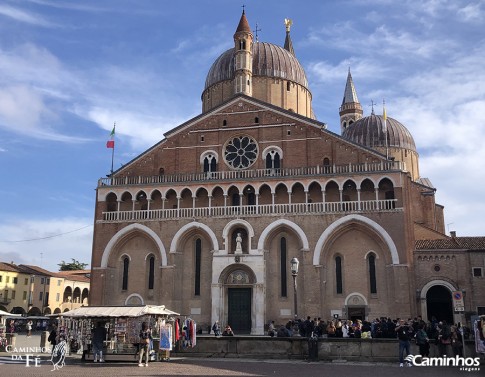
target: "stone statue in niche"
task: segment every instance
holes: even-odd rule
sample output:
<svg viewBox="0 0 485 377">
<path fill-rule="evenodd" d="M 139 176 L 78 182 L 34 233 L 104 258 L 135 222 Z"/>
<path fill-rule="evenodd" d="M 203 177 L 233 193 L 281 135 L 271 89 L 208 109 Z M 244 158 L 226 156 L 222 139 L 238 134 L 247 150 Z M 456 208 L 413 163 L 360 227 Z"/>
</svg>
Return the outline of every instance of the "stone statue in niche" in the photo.
<svg viewBox="0 0 485 377">
<path fill-rule="evenodd" d="M 241 233 L 237 233 L 236 242 L 236 247 L 235 254 L 242 254 L 242 240 Z"/>
</svg>

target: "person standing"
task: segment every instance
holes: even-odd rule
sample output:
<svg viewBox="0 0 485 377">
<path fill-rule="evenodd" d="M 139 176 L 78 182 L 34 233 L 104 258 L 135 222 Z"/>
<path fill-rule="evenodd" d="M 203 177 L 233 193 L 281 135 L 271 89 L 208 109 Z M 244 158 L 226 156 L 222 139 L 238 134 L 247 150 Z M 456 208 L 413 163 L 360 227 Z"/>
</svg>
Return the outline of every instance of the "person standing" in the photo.
<svg viewBox="0 0 485 377">
<path fill-rule="evenodd" d="M 29 320 L 26 325 L 27 335 L 27 337 L 31 337 L 32 333 L 32 328 L 33 324 L 31 320 Z"/>
<path fill-rule="evenodd" d="M 400 367 L 404 367 L 404 351 L 406 351 L 406 356 L 410 355 L 410 335 L 412 334 L 412 330 L 410 326 L 402 319 L 400 319 L 398 324 L 395 329 L 399 340 L 399 357 Z M 405 364 L 410 367 L 413 366 L 408 362 Z"/>
<path fill-rule="evenodd" d="M 430 347 L 428 335 L 425 330 L 425 328 L 424 323 L 422 323 L 418 325 L 418 331 L 417 331 L 415 336 L 416 340 L 416 343 L 419 347 L 420 356 L 429 357 L 429 351 Z"/>
<path fill-rule="evenodd" d="M 141 367 L 145 366 L 147 367 L 148 366 L 149 354 L 149 349 L 151 338 L 151 332 L 149 328 L 148 327 L 146 322 L 142 322 L 142 328 L 140 332 L 140 343 L 139 362 L 138 366 Z M 144 352 L 145 354 L 145 364 L 142 364 Z"/>
<path fill-rule="evenodd" d="M 92 342 L 93 346 L 94 362 L 97 362 L 99 359 L 99 362 L 104 362 L 103 353 L 103 348 L 104 342 L 106 339 L 106 328 L 103 322 L 98 322 L 96 327 L 93 331 Z"/>
<path fill-rule="evenodd" d="M 448 354 L 447 351 L 448 346 L 451 345 L 451 329 L 450 327 L 445 320 L 444 320 L 439 323 L 438 328 L 438 348 L 439 356 L 442 357 Z"/>
<path fill-rule="evenodd" d="M 458 326 L 451 326 L 451 344 L 453 353 L 455 357 L 457 356 L 462 357 L 463 357 L 463 339 L 462 334 Z"/>
<path fill-rule="evenodd" d="M 53 351 L 57 343 L 57 326 L 55 325 L 54 324 L 47 340 L 49 341 L 52 347 L 52 349 Z"/>
<path fill-rule="evenodd" d="M 212 327 L 212 329 L 214 333 L 215 336 L 217 337 L 221 335 L 221 330 L 220 325 L 218 320 L 216 320 Z"/>
</svg>

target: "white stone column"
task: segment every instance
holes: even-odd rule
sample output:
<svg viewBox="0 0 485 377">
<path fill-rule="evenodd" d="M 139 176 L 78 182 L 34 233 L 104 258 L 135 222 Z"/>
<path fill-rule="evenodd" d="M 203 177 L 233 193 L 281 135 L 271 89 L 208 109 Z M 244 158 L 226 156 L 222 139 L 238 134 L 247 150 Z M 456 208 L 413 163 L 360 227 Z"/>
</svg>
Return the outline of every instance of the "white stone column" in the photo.
<svg viewBox="0 0 485 377">
<path fill-rule="evenodd" d="M 255 284 L 253 287 L 253 297 L 252 314 L 253 312 L 251 335 L 264 335 L 265 310 L 265 288 L 264 284 Z"/>
<path fill-rule="evenodd" d="M 217 319 L 222 324 L 224 321 L 223 310 L 224 306 L 223 295 L 223 285 L 219 283 L 213 283 L 211 287 L 211 296 L 212 300 L 211 311 L 211 326 Z"/>
<path fill-rule="evenodd" d="M 260 213 L 259 208 L 259 193 L 255 193 L 256 209 L 256 213 L 258 214 Z"/>
<path fill-rule="evenodd" d="M 361 194 L 360 196 L 361 192 L 360 189 L 357 189 L 357 193 L 358 207 L 359 212 L 361 209 Z"/>
</svg>

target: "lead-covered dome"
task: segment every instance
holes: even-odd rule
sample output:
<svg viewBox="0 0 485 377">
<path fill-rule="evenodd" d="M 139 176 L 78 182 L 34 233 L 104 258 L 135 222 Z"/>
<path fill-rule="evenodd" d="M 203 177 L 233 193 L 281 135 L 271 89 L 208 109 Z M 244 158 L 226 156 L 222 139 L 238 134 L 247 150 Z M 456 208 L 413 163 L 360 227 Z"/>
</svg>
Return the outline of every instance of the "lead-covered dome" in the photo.
<svg viewBox="0 0 485 377">
<path fill-rule="evenodd" d="M 254 42 L 252 48 L 252 76 L 257 76 L 274 77 L 292 81 L 301 85 L 308 89 L 308 81 L 305 72 L 296 57 L 290 52 L 284 48 L 270 43 L 262 42 Z M 204 90 L 219 82 L 234 79 L 235 61 L 235 49 L 231 48 L 219 56 L 212 65 L 207 75 Z"/>
<path fill-rule="evenodd" d="M 416 152 L 416 146 L 413 137 L 407 128 L 398 121 L 388 116 L 386 120 L 387 136 L 387 145 L 386 140 L 383 116 L 373 114 L 357 121 L 352 124 L 343 131 L 342 136 L 347 139 L 370 148 L 394 147 L 406 149 Z"/>
</svg>

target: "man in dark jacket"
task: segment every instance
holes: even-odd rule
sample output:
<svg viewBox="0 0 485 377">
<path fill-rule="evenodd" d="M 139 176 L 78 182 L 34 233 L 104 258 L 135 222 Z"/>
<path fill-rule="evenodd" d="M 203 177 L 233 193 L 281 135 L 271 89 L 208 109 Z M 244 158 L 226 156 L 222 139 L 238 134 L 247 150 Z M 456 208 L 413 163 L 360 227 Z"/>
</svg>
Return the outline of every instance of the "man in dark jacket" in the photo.
<svg viewBox="0 0 485 377">
<path fill-rule="evenodd" d="M 413 331 L 411 326 L 404 321 L 406 320 L 400 319 L 398 324 L 395 329 L 397 336 L 399 340 L 399 357 L 400 367 L 404 367 L 404 351 L 406 351 L 406 356 L 410 355 L 410 337 Z M 411 363 L 407 362 L 406 365 L 410 367 Z"/>
</svg>

